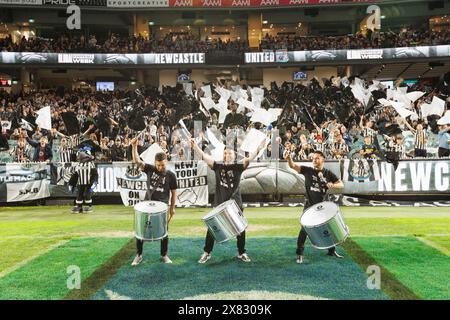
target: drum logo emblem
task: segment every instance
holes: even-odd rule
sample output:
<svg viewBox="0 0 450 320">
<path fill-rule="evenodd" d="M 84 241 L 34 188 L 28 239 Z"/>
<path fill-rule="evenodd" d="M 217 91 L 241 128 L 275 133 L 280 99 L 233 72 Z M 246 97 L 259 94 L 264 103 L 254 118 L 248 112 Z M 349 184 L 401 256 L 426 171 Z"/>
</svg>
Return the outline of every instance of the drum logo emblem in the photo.
<svg viewBox="0 0 450 320">
<path fill-rule="evenodd" d="M 328 230 L 324 230 L 323 233 L 324 237 L 329 237 L 330 235 Z"/>
<path fill-rule="evenodd" d="M 319 205 L 319 207 L 318 205 L 316 209 L 319 210 L 323 210 L 324 209 L 323 205 Z"/>
</svg>

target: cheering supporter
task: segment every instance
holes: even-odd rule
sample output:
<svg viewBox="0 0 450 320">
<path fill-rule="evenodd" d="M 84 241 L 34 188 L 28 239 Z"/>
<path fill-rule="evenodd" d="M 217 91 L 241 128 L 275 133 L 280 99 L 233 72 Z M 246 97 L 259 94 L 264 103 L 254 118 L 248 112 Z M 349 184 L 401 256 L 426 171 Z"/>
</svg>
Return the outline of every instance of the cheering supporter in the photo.
<svg viewBox="0 0 450 320">
<path fill-rule="evenodd" d="M 0 113 L 0 120 L 12 122 L 11 129 L 3 131 L 3 136 L 9 139 L 9 153 L 12 161 L 51 161 L 54 153 L 59 155 L 54 161 L 69 162 L 81 141 L 89 140 L 98 151 L 94 153 L 96 161 L 128 161 L 132 158 L 129 140 L 139 134 L 138 149 L 139 155 L 156 142 L 172 160 L 190 159 L 189 149 L 183 145 L 186 138 L 180 131 L 179 119 L 183 120 L 192 136 L 194 132 L 194 121 L 200 121 L 203 129 L 208 128 L 229 138 L 242 142 L 246 132 L 254 127 L 270 134 L 277 131 L 280 150 L 277 154 L 281 160 L 284 152 L 289 152 L 294 160 L 306 162 L 314 151 L 321 151 L 329 159 L 342 159 L 358 157 L 370 159 L 386 159 L 387 152 L 400 154 L 400 160 L 408 153 L 417 157 L 438 156 L 448 156 L 449 127 L 436 125 L 437 116 L 428 116 L 419 120 L 401 117 L 392 106 L 379 103 L 365 106 L 353 96 L 352 91 L 343 84 L 335 86 L 328 81 L 322 86 L 314 78 L 307 85 L 283 83 L 281 87 L 264 88 L 265 95 L 260 107 L 267 108 L 281 108 L 282 112 L 269 127 L 259 122 L 252 122 L 252 111 L 240 105 L 238 111 L 237 102 L 230 98 L 226 103 L 230 113 L 220 121 L 215 108 L 210 108 L 210 113 L 199 98 L 186 94 L 182 86 L 163 88 L 162 93 L 156 88 L 142 88 L 138 91 L 117 91 L 105 93 L 75 91 L 59 94 L 52 90 L 19 95 L 1 92 L 3 109 L 15 111 Z M 423 90 L 424 95 L 410 106 L 420 116 L 421 106 L 438 97 L 448 101 L 448 87 L 439 84 L 434 86 L 413 86 L 409 91 Z M 35 123 L 35 114 L 44 105 L 50 106 L 53 130 L 49 131 L 39 128 Z M 261 159 L 266 159 L 273 154 L 273 148 L 269 143 L 268 152 Z M 212 142 L 203 134 L 201 140 L 205 147 Z M 403 135 L 401 146 L 393 145 L 399 135 Z M 21 128 L 24 119 L 31 125 L 26 130 Z M 28 144 L 34 147 L 34 151 L 22 152 L 23 148 L 31 148 Z M 214 94 L 217 84 L 208 84 Z M 243 86 L 239 89 L 244 91 L 251 88 Z M 217 92 L 215 99 L 218 103 L 220 96 Z M 386 94 L 382 87 L 379 92 Z"/>
<path fill-rule="evenodd" d="M 94 35 L 89 35 L 87 40 L 84 35 L 69 35 L 63 34 L 54 39 L 23 37 L 15 43 L 10 35 L 0 40 L 0 50 L 6 52 L 18 52 L 95 53 L 167 53 L 196 52 L 233 54 L 246 52 L 250 50 L 247 40 L 224 40 L 207 37 L 203 39 L 191 33 L 178 34 L 174 33 L 169 33 L 158 39 L 153 36 L 145 37 L 141 35 L 134 36 L 121 36 L 111 32 L 108 37 L 100 40 Z M 332 36 L 309 36 L 283 35 L 271 36 L 267 33 L 260 42 L 259 50 L 272 50 L 285 49 L 290 51 L 311 50 L 342 49 L 364 49 L 394 47 L 409 47 L 431 45 L 442 45 L 450 43 L 450 31 L 414 30 L 410 28 L 403 28 L 397 33 L 390 30 L 386 32 L 375 31 L 369 32 L 365 35 L 361 33 Z"/>
<path fill-rule="evenodd" d="M 404 47 L 408 47 L 430 45 L 442 45 L 450 43 L 450 31 L 444 31 L 435 32 L 427 30 L 425 31 L 420 31 L 409 29 L 402 29 L 398 34 L 391 31 L 383 33 L 377 32 L 377 36 L 369 32 L 366 36 L 360 33 L 352 35 L 336 36 L 294 36 L 290 35 L 282 36 L 271 36 L 267 33 L 262 40 L 260 46 L 260 50 L 272 50 L 285 49 L 289 51 L 314 50 L 339 49 L 364 49 L 381 48 Z"/>
</svg>

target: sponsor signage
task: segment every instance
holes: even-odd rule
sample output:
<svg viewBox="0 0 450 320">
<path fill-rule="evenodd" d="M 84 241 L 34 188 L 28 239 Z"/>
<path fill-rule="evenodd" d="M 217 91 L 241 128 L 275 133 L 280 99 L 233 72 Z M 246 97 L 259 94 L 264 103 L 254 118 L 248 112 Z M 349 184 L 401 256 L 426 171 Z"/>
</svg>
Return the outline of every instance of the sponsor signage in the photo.
<svg viewBox="0 0 450 320">
<path fill-rule="evenodd" d="M 249 52 L 245 53 L 245 63 L 250 64 L 288 63 L 307 62 L 317 62 L 348 61 L 357 60 L 361 61 L 372 60 L 390 60 L 421 58 L 446 57 L 450 57 L 450 45 L 440 45 L 438 46 L 428 46 L 408 47 L 373 49 L 349 50 L 344 49 L 338 50 L 288 51 L 275 51 Z"/>
<path fill-rule="evenodd" d="M 132 54 L 119 54 L 101 53 L 97 54 L 77 53 L 56 53 L 34 52 L 0 52 L 0 63 L 7 64 L 81 64 L 104 65 L 157 65 L 161 64 L 165 65 L 200 64 L 205 64 L 205 53 L 164 53 Z"/>
</svg>

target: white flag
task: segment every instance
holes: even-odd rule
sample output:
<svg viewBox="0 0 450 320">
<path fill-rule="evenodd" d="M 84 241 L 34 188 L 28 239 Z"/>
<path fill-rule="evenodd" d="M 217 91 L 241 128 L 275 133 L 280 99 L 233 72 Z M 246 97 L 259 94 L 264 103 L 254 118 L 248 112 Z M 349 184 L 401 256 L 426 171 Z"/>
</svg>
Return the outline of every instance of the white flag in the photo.
<svg viewBox="0 0 450 320">
<path fill-rule="evenodd" d="M 158 143 L 154 143 L 144 151 L 140 156 L 143 161 L 147 164 L 152 164 L 152 166 L 155 162 L 155 156 L 157 153 L 164 152 L 162 148 L 160 147 Z"/>
<path fill-rule="evenodd" d="M 240 147 L 240 148 L 244 151 L 252 153 L 256 151 L 259 145 L 266 139 L 266 135 L 263 132 L 256 129 L 251 129 L 246 135 L 246 136 Z"/>
<path fill-rule="evenodd" d="M 40 110 L 36 112 L 38 115 L 38 116 L 35 121 L 38 126 L 43 129 L 50 130 L 52 129 L 51 122 L 51 115 L 50 106 L 47 106 L 40 109 Z"/>
</svg>

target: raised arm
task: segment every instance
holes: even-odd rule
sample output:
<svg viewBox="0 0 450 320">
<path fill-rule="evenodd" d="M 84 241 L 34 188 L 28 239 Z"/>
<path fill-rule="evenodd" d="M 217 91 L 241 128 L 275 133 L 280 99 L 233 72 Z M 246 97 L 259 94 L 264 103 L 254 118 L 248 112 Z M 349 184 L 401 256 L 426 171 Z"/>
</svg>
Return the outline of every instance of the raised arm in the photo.
<svg viewBox="0 0 450 320">
<path fill-rule="evenodd" d="M 265 140 L 264 140 L 254 153 L 250 154 L 249 156 L 244 158 L 243 161 L 244 167 L 247 168 L 251 161 L 253 161 L 260 152 L 263 149 L 266 142 Z"/>
<path fill-rule="evenodd" d="M 145 165 L 145 164 L 141 159 L 138 153 L 137 148 L 138 141 L 138 137 L 134 137 L 130 142 L 130 143 L 132 146 L 132 162 L 136 164 L 140 168 L 138 169 L 143 170 Z"/>
<path fill-rule="evenodd" d="M 207 164 L 211 169 L 214 165 L 214 161 L 215 162 L 213 158 L 205 153 L 203 151 L 197 144 L 194 139 L 190 139 L 191 146 L 197 154 L 201 156 L 203 160 L 204 160 Z"/>
<path fill-rule="evenodd" d="M 293 162 L 290 152 L 286 152 L 284 159 L 288 161 L 287 162 L 290 168 L 294 169 L 296 172 L 300 173 L 301 171 L 301 166 L 298 165 Z"/>
<path fill-rule="evenodd" d="M 82 135 L 83 136 L 87 136 L 91 130 L 95 127 L 92 123 L 88 128 Z"/>
</svg>

